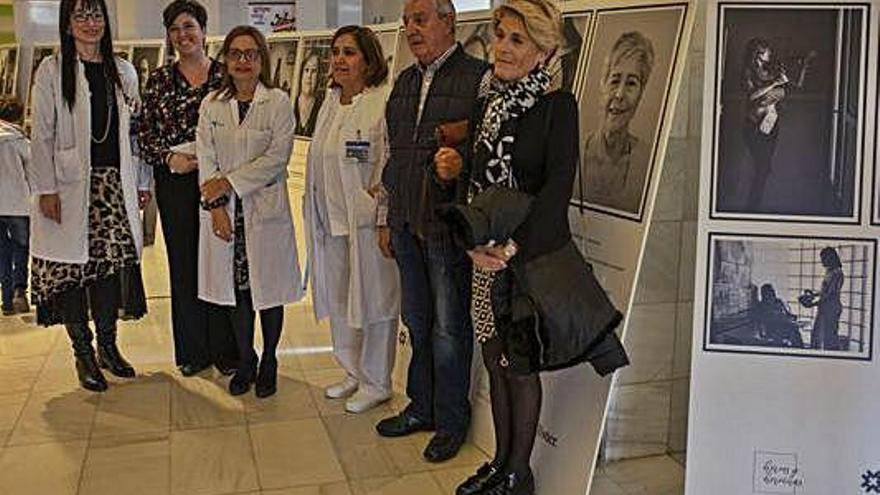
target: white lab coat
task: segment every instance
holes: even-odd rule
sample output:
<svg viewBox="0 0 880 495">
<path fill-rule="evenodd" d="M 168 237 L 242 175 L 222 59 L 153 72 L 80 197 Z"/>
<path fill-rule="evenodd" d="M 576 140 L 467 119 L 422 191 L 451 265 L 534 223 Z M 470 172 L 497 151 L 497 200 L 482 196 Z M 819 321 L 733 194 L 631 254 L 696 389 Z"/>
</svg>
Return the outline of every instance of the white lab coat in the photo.
<svg viewBox="0 0 880 495">
<path fill-rule="evenodd" d="M 23 131 L 12 125 L 0 121 L 0 216 L 28 216 L 30 211 L 29 188 L 26 178 L 26 172 L 30 158 L 30 144 Z"/>
<path fill-rule="evenodd" d="M 200 183 L 217 176 L 225 176 L 241 199 L 244 216 L 251 294 L 256 311 L 298 301 L 303 295 L 293 221 L 286 182 L 288 161 L 292 150 L 295 125 L 291 101 L 280 89 L 269 89 L 259 83 L 246 119 L 239 125 L 238 101 L 234 98 L 225 99 L 215 98 L 218 92 L 212 92 L 202 102 L 196 136 Z M 210 212 L 200 211 L 198 276 L 198 295 L 200 299 L 220 305 L 235 306 L 234 264 L 234 243 L 225 241 L 214 235 Z M 225 207 L 233 224 L 235 199 Z"/>
<path fill-rule="evenodd" d="M 304 212 L 314 310 L 317 319 L 345 317 L 351 328 L 366 328 L 374 323 L 398 319 L 400 300 L 399 278 L 395 262 L 383 257 L 378 247 L 375 229 L 378 218 L 378 202 L 367 191 L 379 183 L 387 156 L 386 147 L 385 106 L 389 88 L 369 88 L 353 99 L 352 105 L 340 106 L 338 89 L 329 91 L 317 118 L 315 137 L 309 151 L 306 173 L 306 192 L 304 198 Z M 323 168 L 337 167 L 344 191 L 349 252 L 349 278 L 347 315 L 332 314 L 332 306 L 325 282 L 329 277 L 337 277 L 339 267 L 325 261 L 324 238 L 331 233 L 321 231 L 316 209 L 315 180 L 312 163 L 321 159 L 323 143 L 322 135 L 326 137 L 332 109 L 345 113 L 342 119 L 344 123 L 338 136 L 339 158 L 338 163 L 323 163 Z M 359 163 L 356 159 L 346 158 L 345 141 L 362 140 L 370 143 L 368 161 Z"/>
<path fill-rule="evenodd" d="M 36 257 L 59 262 L 82 264 L 88 262 L 88 219 L 91 167 L 90 159 L 91 133 L 90 92 L 84 66 L 80 61 L 76 67 L 76 100 L 71 110 L 64 100 L 61 88 L 61 54 L 46 58 L 37 69 L 33 88 L 32 159 L 27 175 L 33 197 L 31 209 L 31 254 Z M 122 90 L 116 89 L 116 98 L 119 115 L 119 131 L 120 173 L 127 216 L 139 257 L 142 249 L 142 230 L 139 216 L 138 191 L 150 191 L 152 187 L 152 169 L 132 160 L 129 133 L 131 107 L 139 104 L 137 73 L 131 63 L 117 56 L 116 62 L 122 82 Z M 59 194 L 61 205 L 61 224 L 47 218 L 39 210 L 38 194 Z"/>
</svg>

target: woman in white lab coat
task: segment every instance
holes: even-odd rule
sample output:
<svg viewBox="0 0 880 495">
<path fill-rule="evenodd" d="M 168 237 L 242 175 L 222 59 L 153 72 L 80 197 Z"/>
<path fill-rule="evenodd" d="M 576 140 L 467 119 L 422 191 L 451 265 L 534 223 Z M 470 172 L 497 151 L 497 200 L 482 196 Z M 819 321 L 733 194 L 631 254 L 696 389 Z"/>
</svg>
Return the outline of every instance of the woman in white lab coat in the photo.
<svg viewBox="0 0 880 495">
<path fill-rule="evenodd" d="M 230 313 L 240 356 L 237 370 L 228 386 L 232 395 L 245 394 L 256 381 L 256 395 L 262 398 L 275 394 L 277 368 L 276 351 L 283 324 L 283 305 L 301 299 L 302 293 L 294 230 L 286 182 L 286 169 L 293 145 L 294 121 L 290 100 L 283 91 L 271 87 L 268 46 L 261 32 L 249 26 L 238 26 L 227 35 L 221 53 L 225 59 L 227 73 L 222 87 L 208 95 L 202 103 L 196 137 L 202 198 L 199 244 L 199 297 L 208 302 L 231 307 Z M 255 310 L 259 311 L 264 345 L 260 360 L 253 349 Z"/>
<path fill-rule="evenodd" d="M 328 398 L 341 398 L 353 395 L 345 404 L 348 412 L 362 412 L 391 398 L 391 380 L 396 330 L 398 325 L 400 293 L 396 263 L 381 252 L 376 241 L 376 229 L 385 228 L 380 181 L 386 157 L 384 115 L 387 92 L 380 87 L 388 74 L 387 64 L 375 34 L 366 27 L 348 26 L 337 30 L 332 41 L 332 86 L 319 114 L 307 164 L 307 184 L 304 210 L 311 271 L 311 283 L 316 318 L 330 318 L 335 357 L 348 376 L 341 382 L 330 386 L 324 391 Z"/>
<path fill-rule="evenodd" d="M 32 160 L 27 174 L 32 194 L 37 197 L 31 215 L 32 295 L 37 307 L 37 322 L 46 325 L 64 323 L 72 342 L 80 386 L 93 391 L 104 391 L 108 385 L 97 364 L 120 377 L 134 377 L 135 371 L 116 348 L 116 323 L 120 307 L 132 317 L 142 316 L 146 310 L 139 265 L 142 243 L 139 209 L 150 200 L 151 171 L 132 160 L 129 137 L 130 112 L 138 103 L 137 75 L 131 63 L 114 56 L 105 0 L 62 0 L 60 8 L 61 53 L 44 59 L 36 73 L 33 94 Z M 90 308 L 98 336 L 98 359 L 96 363 L 86 308 Z"/>
</svg>

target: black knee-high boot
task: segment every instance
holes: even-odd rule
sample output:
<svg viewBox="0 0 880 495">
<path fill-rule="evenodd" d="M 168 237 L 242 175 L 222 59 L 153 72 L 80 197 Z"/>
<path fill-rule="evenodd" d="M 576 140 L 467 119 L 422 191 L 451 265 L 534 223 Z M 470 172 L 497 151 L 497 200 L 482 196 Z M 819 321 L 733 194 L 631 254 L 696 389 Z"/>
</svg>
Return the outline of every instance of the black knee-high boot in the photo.
<svg viewBox="0 0 880 495">
<path fill-rule="evenodd" d="M 95 354 L 92 344 L 92 333 L 87 323 L 83 322 L 67 323 L 65 327 L 70 338 L 76 360 L 75 364 L 79 382 L 82 387 L 91 391 L 101 392 L 107 390 L 107 383 L 105 378 L 99 368 L 95 358 Z"/>
<path fill-rule="evenodd" d="M 62 314 L 65 327 L 70 339 L 76 360 L 76 369 L 80 385 L 87 390 L 101 392 L 107 389 L 107 383 L 95 359 L 95 352 L 92 346 L 93 336 L 88 324 L 87 304 L 85 290 L 81 288 L 76 288 L 59 295 L 57 302 L 57 310 Z"/>
<path fill-rule="evenodd" d="M 117 346 L 117 331 L 119 287 L 118 277 L 114 276 L 109 278 L 97 281 L 94 285 L 89 288 L 89 302 L 96 329 L 98 346 L 97 351 L 98 363 L 101 368 L 107 369 L 115 376 L 126 378 L 131 378 L 135 376 L 135 370 L 131 365 L 122 355 Z"/>
</svg>

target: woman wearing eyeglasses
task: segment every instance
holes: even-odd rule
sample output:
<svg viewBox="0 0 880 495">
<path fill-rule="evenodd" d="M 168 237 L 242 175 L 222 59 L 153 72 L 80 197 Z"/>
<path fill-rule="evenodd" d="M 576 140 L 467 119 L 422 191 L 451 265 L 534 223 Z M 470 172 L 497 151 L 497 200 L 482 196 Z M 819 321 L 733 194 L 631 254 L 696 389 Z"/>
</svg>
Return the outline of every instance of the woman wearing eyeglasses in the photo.
<svg viewBox="0 0 880 495">
<path fill-rule="evenodd" d="M 303 294 L 290 205 L 286 184 L 286 169 L 292 149 L 295 124 L 290 100 L 284 92 L 271 86 L 268 46 L 261 32 L 249 26 L 238 26 L 227 35 L 221 53 L 226 62 L 226 71 L 221 88 L 208 95 L 201 106 L 196 138 L 203 211 L 200 218 L 199 261 L 199 298 L 231 308 L 229 312 L 239 349 L 238 369 L 228 386 L 232 395 L 245 394 L 256 381 L 256 396 L 262 398 L 275 394 L 277 368 L 276 351 L 283 324 L 283 305 L 299 300 Z M 255 311 L 259 311 L 264 347 L 259 360 L 253 348 Z"/>
<path fill-rule="evenodd" d="M 31 190 L 39 198 L 31 214 L 32 234 L 31 238 L 33 297 L 38 307 L 38 324 L 64 324 L 71 339 L 80 386 L 91 391 L 104 391 L 108 386 L 99 366 L 120 377 L 133 377 L 135 372 L 116 347 L 117 317 L 121 307 L 132 317 L 140 317 L 147 311 L 139 268 L 142 240 L 139 210 L 150 200 L 151 173 L 132 160 L 129 137 L 130 112 L 139 104 L 137 78 L 133 65 L 114 56 L 105 0 L 61 0 L 59 22 L 61 53 L 45 59 L 37 70 L 33 90 L 32 162 L 28 171 Z M 89 312 L 95 323 L 98 343 L 97 361 L 92 344 L 92 334 L 88 324 Z"/>
<path fill-rule="evenodd" d="M 197 296 L 197 268 L 199 233 L 199 205 L 198 162 L 194 149 L 181 149 L 181 144 L 194 143 L 200 103 L 208 93 L 220 87 L 224 72 L 222 63 L 207 56 L 205 50 L 207 15 L 205 8 L 194 0 L 175 0 L 164 9 L 163 16 L 167 37 L 178 57 L 177 61 L 159 68 L 151 74 L 145 92 L 139 139 L 142 159 L 152 167 L 155 176 L 157 200 L 166 247 L 171 286 L 171 314 L 176 365 L 184 376 L 191 376 L 213 365 L 222 373 L 228 375 L 234 373 L 238 355 L 232 329 L 223 311 L 216 306 L 199 300 Z"/>
</svg>

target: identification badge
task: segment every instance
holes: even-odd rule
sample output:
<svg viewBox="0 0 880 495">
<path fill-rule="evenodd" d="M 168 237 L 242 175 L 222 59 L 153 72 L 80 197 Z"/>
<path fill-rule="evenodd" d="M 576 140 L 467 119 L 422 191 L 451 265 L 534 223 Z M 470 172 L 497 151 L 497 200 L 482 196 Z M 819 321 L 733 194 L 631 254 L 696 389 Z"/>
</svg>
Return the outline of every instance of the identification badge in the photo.
<svg viewBox="0 0 880 495">
<path fill-rule="evenodd" d="M 355 159 L 359 162 L 367 162 L 369 158 L 370 141 L 354 140 L 345 142 L 346 158 Z"/>
</svg>

